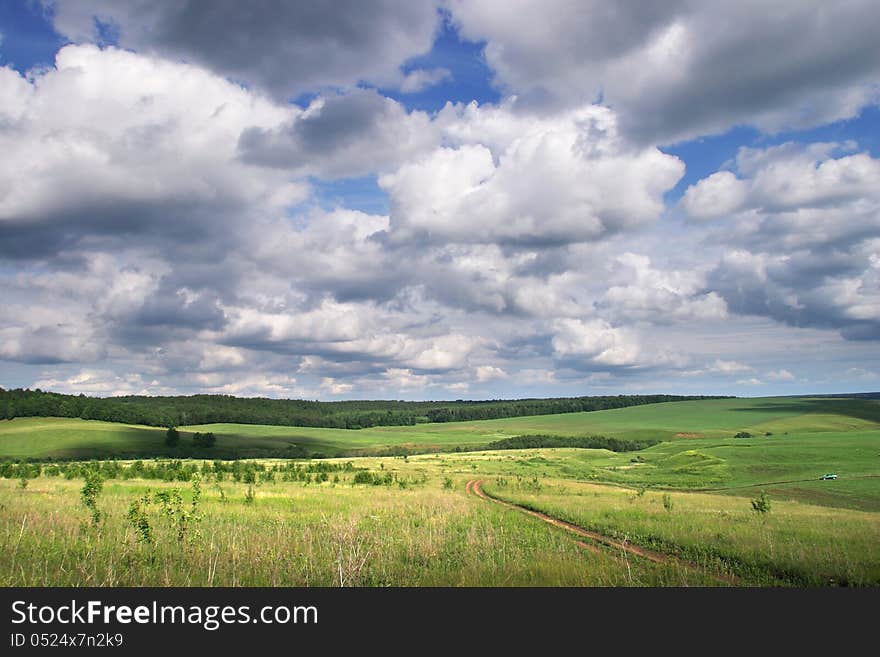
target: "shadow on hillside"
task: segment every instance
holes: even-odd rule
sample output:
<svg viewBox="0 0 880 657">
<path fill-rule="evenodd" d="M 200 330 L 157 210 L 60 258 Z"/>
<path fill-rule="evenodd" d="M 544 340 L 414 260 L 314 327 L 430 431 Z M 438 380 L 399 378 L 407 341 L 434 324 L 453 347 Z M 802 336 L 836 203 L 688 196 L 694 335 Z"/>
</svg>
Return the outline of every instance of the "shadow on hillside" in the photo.
<svg viewBox="0 0 880 657">
<path fill-rule="evenodd" d="M 746 407 L 731 409 L 733 411 L 774 414 L 779 413 L 812 414 L 835 414 L 880 423 L 880 401 L 863 399 L 837 398 L 810 398 L 769 403 Z"/>
</svg>

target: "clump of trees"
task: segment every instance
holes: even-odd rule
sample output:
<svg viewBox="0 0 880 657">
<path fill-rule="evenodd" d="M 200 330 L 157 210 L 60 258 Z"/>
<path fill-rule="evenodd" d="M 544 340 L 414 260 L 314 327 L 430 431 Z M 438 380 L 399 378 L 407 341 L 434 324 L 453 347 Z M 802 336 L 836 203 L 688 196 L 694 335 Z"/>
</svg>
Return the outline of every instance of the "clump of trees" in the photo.
<svg viewBox="0 0 880 657">
<path fill-rule="evenodd" d="M 216 435 L 212 432 L 195 432 L 192 436 L 192 443 L 194 447 L 203 448 L 209 448 L 214 446 L 216 442 Z M 166 432 L 165 445 L 169 447 L 177 447 L 180 442 L 180 432 L 174 427 L 169 427 Z"/>
<path fill-rule="evenodd" d="M 605 449 L 616 452 L 626 452 L 642 450 L 659 443 L 661 441 L 652 439 L 634 440 L 625 440 L 612 437 L 598 436 L 577 436 L 569 437 L 550 435 L 522 435 L 490 442 L 485 449 L 496 450 L 565 447 L 596 449 Z"/>
<path fill-rule="evenodd" d="M 197 432 L 193 434 L 193 443 L 195 447 L 208 448 L 213 447 L 216 442 L 216 438 L 214 432 L 209 432 L 203 433 Z"/>
</svg>

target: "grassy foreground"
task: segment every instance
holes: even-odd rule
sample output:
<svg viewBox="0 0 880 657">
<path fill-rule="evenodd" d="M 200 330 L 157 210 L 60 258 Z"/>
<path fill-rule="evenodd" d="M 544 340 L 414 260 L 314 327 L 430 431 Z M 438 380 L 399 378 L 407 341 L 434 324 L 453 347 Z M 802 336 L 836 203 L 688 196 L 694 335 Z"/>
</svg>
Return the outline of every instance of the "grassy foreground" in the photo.
<svg viewBox="0 0 880 657">
<path fill-rule="evenodd" d="M 521 586 L 711 585 L 713 579 L 670 565 L 636 562 L 623 570 L 614 554 L 587 554 L 562 533 L 550 532 L 538 521 L 503 510 L 464 493 L 464 483 L 457 479 L 452 490 L 432 476 L 426 483 L 408 487 L 355 485 L 349 482 L 314 484 L 280 482 L 256 486 L 250 503 L 247 484 L 228 482 L 205 487 L 199 507 L 201 521 L 191 523 L 181 541 L 174 519 L 155 511 L 148 515 L 155 541 L 146 544 L 126 517 L 131 503 L 147 492 L 182 488 L 186 505 L 193 497 L 187 486 L 132 480 L 106 484 L 98 503 L 103 519 L 95 528 L 79 499 L 82 482 L 43 478 L 34 480 L 23 490 L 7 479 L 0 482 L 3 511 L 0 520 L 0 584 L 7 586 L 150 586 Z"/>
<path fill-rule="evenodd" d="M 83 480 L 46 473 L 25 483 L 0 479 L 0 585 L 167 585 L 302 586 L 325 585 L 467 586 L 718 585 L 718 575 L 732 576 L 739 585 L 880 585 L 880 512 L 821 505 L 771 493 L 771 511 L 761 515 L 750 504 L 758 491 L 696 492 L 619 486 L 583 481 L 583 453 L 593 452 L 598 461 L 621 456 L 596 450 L 545 449 L 320 462 L 329 475 L 305 475 L 305 464 L 280 461 L 251 462 L 255 475 L 235 481 L 230 472 L 213 474 L 213 464 L 192 462 L 201 483 L 196 512 L 188 518 L 194 494 L 192 481 L 160 481 L 138 477 L 106 480 L 95 504 L 101 516 L 96 526 L 81 498 Z M 490 494 L 558 517 L 589 529 L 670 555 L 668 563 L 656 564 L 604 546 L 596 553 L 579 547 L 567 532 L 465 493 L 465 483 L 479 477 Z M 153 497 L 144 514 L 152 536 L 148 541 L 131 515 L 132 506 L 150 490 Z M 157 493 L 170 493 L 171 505 L 158 504 Z M 180 492 L 180 504 L 175 511 L 173 490 Z"/>
</svg>

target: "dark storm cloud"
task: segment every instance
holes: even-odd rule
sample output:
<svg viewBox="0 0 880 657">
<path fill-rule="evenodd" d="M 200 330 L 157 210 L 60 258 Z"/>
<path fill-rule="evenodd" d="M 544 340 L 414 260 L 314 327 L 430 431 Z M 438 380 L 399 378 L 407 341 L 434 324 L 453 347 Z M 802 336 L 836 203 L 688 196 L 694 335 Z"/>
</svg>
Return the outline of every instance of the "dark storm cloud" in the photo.
<svg viewBox="0 0 880 657">
<path fill-rule="evenodd" d="M 706 290 L 719 294 L 725 301 L 730 311 L 737 314 L 767 316 L 793 326 L 838 329 L 846 339 L 874 339 L 880 330 L 880 288 L 877 275 L 872 273 L 870 254 L 861 245 L 845 252 L 829 248 L 791 252 L 767 250 L 769 238 L 760 252 L 737 251 L 727 255 L 707 276 Z"/>
<path fill-rule="evenodd" d="M 345 96 L 329 97 L 320 112 L 305 118 L 295 126 L 290 137 L 300 142 L 306 151 L 331 151 L 340 143 L 348 142 L 375 128 L 387 108 L 394 107 L 396 104 L 372 90 L 360 90 Z"/>
<path fill-rule="evenodd" d="M 742 121 L 763 124 L 772 130 L 787 127 L 806 127 L 854 115 L 861 106 L 877 100 L 869 87 L 880 80 L 880 43 L 876 37 L 880 26 L 880 12 L 876 3 L 859 1 L 817 5 L 800 1 L 793 3 L 779 3 L 778 11 L 757 11 L 746 3 L 732 3 L 726 13 L 695 15 L 692 24 L 692 40 L 687 44 L 698 52 L 689 64 L 687 79 L 676 84 L 650 85 L 650 111 L 638 111 L 634 103 L 645 99 L 640 95 L 624 101 L 623 121 L 625 129 L 648 141 L 695 135 L 697 126 L 703 132 L 719 132 Z M 865 86 L 864 96 L 847 106 L 848 97 L 859 86 Z"/>
<path fill-rule="evenodd" d="M 249 128 L 243 131 L 237 145 L 241 158 L 246 163 L 326 177 L 352 177 L 380 171 L 392 170 L 415 153 L 433 147 L 437 140 L 432 135 L 436 132 L 425 113 L 408 114 L 400 104 L 371 90 L 358 89 L 349 93 L 324 97 L 313 103 L 305 113 L 294 117 L 286 124 L 273 129 Z"/>
<path fill-rule="evenodd" d="M 399 0 L 337 0 L 331 3 L 272 0 L 214 0 L 208 3 L 197 0 L 138 0 L 122 3 L 111 0 L 45 0 L 55 11 L 54 23 L 57 30 L 77 42 L 96 39 L 95 18 L 118 27 L 120 45 L 140 51 L 153 51 L 170 58 L 180 58 L 205 66 L 222 75 L 263 88 L 282 100 L 315 88 L 352 85 L 362 80 L 395 82 L 400 77 L 399 66 L 408 59 L 430 49 L 439 17 L 434 3 Z"/>
<path fill-rule="evenodd" d="M 219 330 L 225 325 L 225 315 L 216 300 L 202 294 L 190 299 L 175 285 L 167 285 L 159 288 L 132 317 L 132 322 L 143 326 L 154 327 L 177 327 L 198 330 L 208 329 Z"/>
<path fill-rule="evenodd" d="M 200 249 L 190 250 L 191 245 L 205 245 L 209 241 L 212 254 L 222 252 L 223 242 L 232 238 L 225 229 L 232 227 L 231 218 L 245 210 L 225 203 L 216 204 L 169 200 L 160 200 L 150 203 L 89 198 L 84 200 L 70 199 L 74 207 L 62 207 L 30 216 L 0 220 L 0 256 L 15 259 L 42 259 L 84 247 L 93 250 L 118 251 L 133 243 L 139 247 L 170 251 L 186 249 L 191 256 Z"/>
<path fill-rule="evenodd" d="M 239 151 L 246 162 L 281 168 L 298 168 L 319 157 L 325 157 L 376 130 L 387 109 L 397 104 L 373 91 L 361 91 L 327 98 L 322 108 L 314 113 L 294 120 L 286 126 L 271 131 L 254 127 L 246 129 L 239 140 Z"/>
<path fill-rule="evenodd" d="M 488 42 L 484 51 L 500 82 L 521 96 L 520 101 L 558 107 L 600 98 L 620 113 L 624 132 L 646 143 L 667 143 L 725 130 L 737 124 L 749 123 L 770 130 L 818 125 L 857 114 L 861 107 L 877 101 L 876 85 L 880 77 L 880 7 L 872 0 L 851 0 L 829 3 L 818 0 L 784 0 L 771 3 L 754 1 L 618 2 L 558 0 L 520 5 L 510 12 L 505 3 L 482 0 L 451 0 L 452 12 L 467 37 Z"/>
<path fill-rule="evenodd" d="M 544 359 L 553 355 L 552 335 L 543 333 L 533 333 L 513 337 L 508 339 L 497 348 L 496 352 L 502 360 L 522 361 L 528 359 Z"/>
</svg>

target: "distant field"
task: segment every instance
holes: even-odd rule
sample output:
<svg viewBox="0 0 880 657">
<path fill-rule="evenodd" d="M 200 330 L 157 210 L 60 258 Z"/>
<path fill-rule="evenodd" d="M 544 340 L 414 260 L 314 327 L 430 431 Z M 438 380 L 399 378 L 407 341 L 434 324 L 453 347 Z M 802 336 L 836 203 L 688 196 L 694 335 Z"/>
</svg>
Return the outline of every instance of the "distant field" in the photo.
<svg viewBox="0 0 880 657">
<path fill-rule="evenodd" d="M 360 455 L 404 448 L 412 452 L 479 448 L 494 440 L 525 434 L 545 434 L 567 436 L 599 434 L 624 439 L 685 440 L 730 438 L 741 430 L 762 436 L 768 432 L 774 435 L 880 430 L 880 400 L 805 398 L 760 398 L 708 400 L 662 403 L 611 410 L 478 421 L 422 424 L 411 427 L 395 426 L 355 430 L 236 424 L 215 424 L 181 427 L 183 434 L 180 448 L 165 448 L 163 429 L 84 420 L 57 418 L 24 418 L 0 422 L 0 458 L 35 458 L 39 459 L 173 456 L 215 458 L 257 458 L 263 456 L 280 457 L 302 455 L 303 451 L 316 456 Z M 190 441 L 187 432 L 212 431 L 219 437 L 214 448 L 202 451 L 188 447 Z"/>
<path fill-rule="evenodd" d="M 161 454 L 163 449 L 164 431 L 155 428 L 67 418 L 20 418 L 13 420 L 0 421 L 0 458 L 13 459 L 80 459 L 134 456 L 155 453 Z"/>
<path fill-rule="evenodd" d="M 0 421 L 0 459 L 36 459 L 147 458 L 155 456 L 176 457 L 229 458 L 290 457 L 303 456 L 302 448 L 311 456 L 326 457 L 374 452 L 389 448 L 406 447 L 413 451 L 460 447 L 479 447 L 498 437 L 506 437 L 511 434 L 475 434 L 464 429 L 439 433 L 415 429 L 404 432 L 393 432 L 380 429 L 355 430 L 288 427 L 263 425 L 215 424 L 180 428 L 180 447 L 170 448 L 165 445 L 165 429 L 88 420 L 61 418 L 18 418 Z M 217 437 L 216 445 L 208 450 L 190 446 L 192 432 L 214 432 Z"/>
<path fill-rule="evenodd" d="M 637 452 L 616 453 L 605 450 L 579 449 L 553 449 L 490 451 L 446 456 L 442 458 L 465 459 L 478 465 L 479 472 L 489 474 L 564 478 L 642 488 L 715 491 L 726 495 L 754 497 L 759 490 L 765 490 L 776 497 L 844 508 L 880 511 L 880 431 L 842 433 L 818 433 L 743 439 L 698 439 L 665 443 Z M 837 481 L 820 481 L 819 476 L 832 471 L 840 476 Z"/>
<path fill-rule="evenodd" d="M 185 427 L 188 431 L 213 431 L 218 435 L 265 437 L 296 436 L 322 446 L 344 445 L 346 449 L 382 446 L 415 446 L 442 447 L 450 445 L 473 446 L 516 435 L 543 434 L 567 436 L 582 435 L 603 435 L 626 439 L 646 439 L 669 440 L 706 437 L 719 438 L 731 437 L 741 431 L 760 434 L 768 433 L 871 430 L 880 428 L 880 401 L 870 400 L 794 398 L 757 398 L 708 400 L 663 403 L 609 410 L 476 421 L 422 424 L 415 427 L 378 427 L 356 431 L 231 424 L 214 424 Z"/>
<path fill-rule="evenodd" d="M 880 402 L 872 400 L 792 398 L 756 398 L 706 400 L 665 403 L 593 412 L 524 417 L 473 422 L 423 425 L 417 428 L 424 434 L 463 433 L 488 436 L 506 436 L 528 434 L 578 435 L 598 434 L 631 439 L 653 438 L 664 440 L 695 437 L 729 437 L 741 431 L 760 433 L 770 432 L 839 431 L 880 429 Z M 405 427 L 390 427 L 371 430 L 389 432 L 407 431 Z"/>
</svg>

